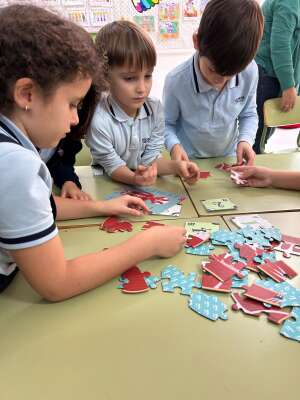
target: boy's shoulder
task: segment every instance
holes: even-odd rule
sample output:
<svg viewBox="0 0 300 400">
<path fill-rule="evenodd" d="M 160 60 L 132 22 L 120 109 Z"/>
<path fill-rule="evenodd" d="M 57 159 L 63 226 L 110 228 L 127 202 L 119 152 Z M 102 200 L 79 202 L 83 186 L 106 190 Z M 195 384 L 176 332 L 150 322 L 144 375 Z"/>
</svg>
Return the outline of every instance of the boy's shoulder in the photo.
<svg viewBox="0 0 300 400">
<path fill-rule="evenodd" d="M 192 68 L 191 67 L 193 62 L 194 56 L 193 54 L 193 56 L 183 62 L 177 66 L 173 69 L 167 74 L 166 79 L 171 80 L 177 81 L 183 79 L 181 78 L 187 79 L 185 78 L 189 77 L 189 72 L 192 72 Z"/>
</svg>

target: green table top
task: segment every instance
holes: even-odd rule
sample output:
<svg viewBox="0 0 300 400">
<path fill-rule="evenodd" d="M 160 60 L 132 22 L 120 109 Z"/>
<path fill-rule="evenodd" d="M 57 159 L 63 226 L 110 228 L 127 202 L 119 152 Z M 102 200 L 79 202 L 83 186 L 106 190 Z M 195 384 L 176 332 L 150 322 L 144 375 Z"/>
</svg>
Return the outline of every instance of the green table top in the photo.
<svg viewBox="0 0 300 400">
<path fill-rule="evenodd" d="M 0 340 L 1 400 L 29 399 L 34 400 L 73 399 L 105 400 L 202 399 L 268 399 L 277 400 L 297 398 L 299 390 L 299 343 L 288 340 L 279 335 L 279 327 L 267 322 L 265 317 L 255 318 L 246 316 L 241 312 L 228 311 L 228 321 L 210 321 L 196 314 L 187 307 L 188 297 L 175 293 L 163 293 L 159 287 L 146 293 L 132 295 L 124 294 L 117 288 L 117 278 L 93 291 L 61 303 L 51 304 L 40 300 L 19 273 L 11 286 L 0 297 Z M 69 258 L 115 244 L 140 230 L 142 223 L 136 223 L 133 233 L 109 234 L 92 227 L 62 230 L 61 235 L 64 244 L 66 256 Z M 198 270 L 198 264 L 207 257 L 187 256 L 183 251 L 172 259 L 153 259 L 140 264 L 140 268 L 158 275 L 163 267 L 172 264 L 187 272 Z M 225 224 L 218 216 L 200 220 Z M 229 295 L 217 295 L 230 307 L 232 303 Z M 167 221 L 169 225 L 184 224 L 185 220 Z"/>
<path fill-rule="evenodd" d="M 106 176 L 93 176 L 91 167 L 87 166 L 82 166 L 80 167 L 76 167 L 76 173 L 78 174 L 83 190 L 91 195 L 93 199 L 104 199 L 105 196 L 115 191 L 119 191 L 123 185 L 113 181 Z M 182 205 L 181 213 L 179 218 L 193 218 L 198 216 L 196 211 L 180 179 L 173 176 L 164 176 L 166 177 L 158 178 L 156 183 L 155 188 L 165 191 L 187 196 Z M 56 221 L 59 228 L 67 227 L 72 227 L 97 225 L 104 220 L 104 217 L 97 217 L 95 218 L 89 218 L 64 221 Z M 149 215 L 145 215 L 140 217 L 125 217 L 131 220 L 139 221 L 169 219 L 175 219 L 176 217 L 169 216 Z"/>
<path fill-rule="evenodd" d="M 299 191 L 286 190 L 270 188 L 252 188 L 240 187 L 234 184 L 230 178 L 230 174 L 215 168 L 215 166 L 221 162 L 226 162 L 230 164 L 236 162 L 235 158 L 213 158 L 209 159 L 194 160 L 199 166 L 201 170 L 206 170 L 210 171 L 212 176 L 205 180 L 200 180 L 200 182 L 193 186 L 185 186 L 199 215 L 220 215 L 229 214 L 258 213 L 280 211 L 295 211 L 300 210 L 300 196 Z M 276 169 L 296 170 L 300 171 L 300 153 L 291 153 L 287 154 L 270 154 L 258 155 L 256 159 L 256 165 L 265 166 Z M 202 204 L 201 200 L 215 199 L 216 198 L 228 198 L 238 207 L 234 210 L 208 212 Z"/>
</svg>

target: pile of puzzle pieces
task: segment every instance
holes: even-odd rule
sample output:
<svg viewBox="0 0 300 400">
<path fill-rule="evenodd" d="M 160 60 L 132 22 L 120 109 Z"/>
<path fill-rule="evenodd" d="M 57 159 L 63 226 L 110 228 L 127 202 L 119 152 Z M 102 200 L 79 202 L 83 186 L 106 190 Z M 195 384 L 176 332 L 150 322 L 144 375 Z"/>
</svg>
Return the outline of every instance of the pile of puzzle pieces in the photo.
<svg viewBox="0 0 300 400">
<path fill-rule="evenodd" d="M 171 265 L 163 269 L 159 277 L 152 277 L 150 273 L 141 272 L 138 267 L 134 267 L 135 273 L 138 277 L 138 286 L 132 286 L 132 272 L 128 271 L 120 278 L 122 291 L 128 293 L 135 293 L 157 287 L 158 282 L 161 281 L 162 292 L 174 292 L 175 288 L 181 288 L 181 294 L 189 296 L 188 307 L 202 316 L 215 321 L 219 318 L 226 320 L 227 306 L 215 296 L 209 295 L 203 290 L 230 293 L 234 302 L 232 310 L 241 310 L 246 314 L 258 317 L 262 314 L 266 314 L 269 321 L 282 326 L 280 333 L 289 338 L 300 341 L 300 291 L 286 281 L 297 276 L 298 272 L 284 261 L 276 259 L 275 250 L 284 251 L 287 247 L 285 239 L 292 253 L 285 254 L 286 257 L 292 254 L 300 255 L 298 251 L 298 239 L 284 235 L 275 227 L 255 229 L 247 227 L 234 231 L 220 230 L 212 225 L 206 229 L 197 229 L 196 223 L 189 223 L 186 245 L 186 254 L 204 255 L 208 256 L 208 260 L 201 262 L 201 280 L 199 274 L 192 272 L 186 274 L 176 267 Z M 248 284 L 249 271 L 257 273 L 265 278 L 256 280 L 252 285 Z M 221 254 L 210 254 L 216 246 L 226 246 L 228 251 Z M 236 292 L 237 288 L 244 292 Z M 292 307 L 288 311 L 285 307 Z"/>
</svg>

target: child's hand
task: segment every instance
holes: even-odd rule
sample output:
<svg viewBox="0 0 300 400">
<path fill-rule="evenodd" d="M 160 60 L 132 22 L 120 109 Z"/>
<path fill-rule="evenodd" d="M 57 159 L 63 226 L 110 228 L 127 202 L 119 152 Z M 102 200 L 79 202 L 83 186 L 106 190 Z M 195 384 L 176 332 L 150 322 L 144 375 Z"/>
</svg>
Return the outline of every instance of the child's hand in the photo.
<svg viewBox="0 0 300 400">
<path fill-rule="evenodd" d="M 247 180 L 247 184 L 243 186 L 260 187 L 267 187 L 271 185 L 272 185 L 272 170 L 268 168 L 263 167 L 247 166 L 239 166 L 237 167 L 233 167 L 232 170 L 237 172 L 240 174 L 240 178 L 243 179 Z"/>
<path fill-rule="evenodd" d="M 147 166 L 139 165 L 135 171 L 134 184 L 140 186 L 149 186 L 153 185 L 156 181 L 157 175 L 157 163 L 153 161 L 153 165 Z"/>
<path fill-rule="evenodd" d="M 167 226 L 156 226 L 158 227 L 153 227 L 144 232 L 143 234 L 148 236 L 147 241 L 149 245 L 153 245 L 153 255 L 164 257 L 171 257 L 178 253 L 182 248 L 186 241 L 186 231 L 183 227 L 173 226 L 175 227 Z"/>
<path fill-rule="evenodd" d="M 256 155 L 250 144 L 244 141 L 242 141 L 238 143 L 236 152 L 237 156 L 237 164 L 243 164 L 244 159 L 245 160 L 247 165 L 253 165 L 254 163 L 255 155 Z"/>
<path fill-rule="evenodd" d="M 199 180 L 200 176 L 200 171 L 198 167 L 195 163 L 188 161 L 176 161 L 176 174 L 183 178 L 183 180 L 187 183 L 191 185 L 196 183 Z"/>
<path fill-rule="evenodd" d="M 287 112 L 294 108 L 296 102 L 297 96 L 297 92 L 294 86 L 283 91 L 282 93 L 281 104 L 281 110 Z"/>
<path fill-rule="evenodd" d="M 189 161 L 189 158 L 187 154 L 183 148 L 180 144 L 175 144 L 172 148 L 170 153 L 171 157 L 172 160 L 179 161 Z"/>
<path fill-rule="evenodd" d="M 142 199 L 129 195 L 125 195 L 120 197 L 103 202 L 104 210 L 100 213 L 103 215 L 107 215 L 111 216 L 116 215 L 127 215 L 138 216 L 149 213 L 149 209 L 148 208 Z"/>
<path fill-rule="evenodd" d="M 72 181 L 66 181 L 63 185 L 61 191 L 61 197 L 65 198 L 69 198 L 77 200 L 92 200 L 91 196 L 88 194 L 79 189 L 76 184 Z"/>
</svg>

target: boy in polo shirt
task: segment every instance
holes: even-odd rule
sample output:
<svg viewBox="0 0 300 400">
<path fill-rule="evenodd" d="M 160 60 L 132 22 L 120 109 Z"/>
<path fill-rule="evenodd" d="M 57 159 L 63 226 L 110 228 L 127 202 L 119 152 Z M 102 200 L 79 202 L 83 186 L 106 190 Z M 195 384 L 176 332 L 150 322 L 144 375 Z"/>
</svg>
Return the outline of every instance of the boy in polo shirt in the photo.
<svg viewBox="0 0 300 400">
<path fill-rule="evenodd" d="M 167 75 L 165 83 L 163 96 L 165 112 L 166 134 L 166 146 L 174 160 L 186 160 L 192 158 L 227 156 L 237 154 L 237 163 L 241 163 L 245 160 L 248 164 L 252 164 L 255 156 L 252 147 L 254 141 L 258 123 L 256 108 L 256 92 L 258 77 L 257 67 L 253 59 L 261 38 L 263 29 L 263 19 L 258 3 L 253 0 L 211 0 L 207 5 L 202 16 L 198 31 L 193 37 L 196 52 L 193 57 L 177 67 Z"/>
<path fill-rule="evenodd" d="M 151 40 L 138 26 L 128 21 L 116 21 L 105 26 L 97 33 L 96 46 L 99 56 L 104 50 L 109 65 L 108 77 L 110 92 L 103 95 L 96 109 L 87 137 L 86 143 L 90 148 L 94 165 L 100 165 L 112 179 L 128 184 L 139 185 L 151 185 L 155 183 L 157 175 L 173 174 L 182 176 L 189 184 L 195 183 L 199 177 L 199 170 L 196 164 L 189 161 L 178 160 L 174 161 L 164 159 L 160 154 L 164 145 L 164 117 L 161 103 L 157 100 L 149 97 L 152 84 L 152 74 L 156 61 L 156 52 Z"/>
</svg>

